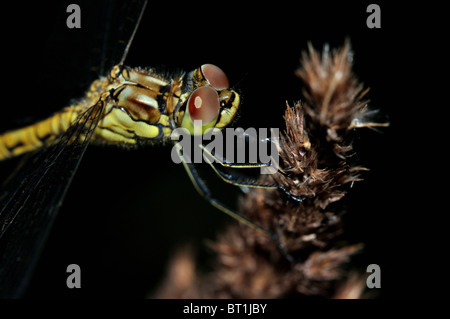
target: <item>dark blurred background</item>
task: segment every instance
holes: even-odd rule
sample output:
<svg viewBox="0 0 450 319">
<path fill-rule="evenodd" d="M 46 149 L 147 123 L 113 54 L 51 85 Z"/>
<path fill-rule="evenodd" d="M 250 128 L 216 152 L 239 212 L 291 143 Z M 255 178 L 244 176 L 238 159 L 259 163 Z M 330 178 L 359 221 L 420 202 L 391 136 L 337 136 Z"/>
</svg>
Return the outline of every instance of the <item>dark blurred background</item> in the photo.
<svg viewBox="0 0 450 319">
<path fill-rule="evenodd" d="M 215 63 L 226 72 L 232 85 L 242 94 L 243 104 L 236 127 L 283 127 L 283 117 L 286 101 L 291 105 L 301 98 L 302 83 L 294 74 L 309 40 L 319 50 L 327 43 L 332 48 L 340 47 L 349 37 L 354 54 L 354 72 L 369 90 L 370 106 L 387 118 L 391 127 L 377 131 L 365 129 L 359 131 L 355 143 L 358 152 L 357 163 L 371 169 L 363 175 L 364 181 L 355 184 L 341 204 L 346 210 L 344 240 L 365 243 L 364 252 L 352 258 L 352 265 L 362 271 L 371 263 L 380 264 L 382 288 L 378 290 L 378 298 L 440 298 L 449 296 L 445 262 L 447 238 L 445 218 L 448 210 L 440 208 L 439 184 L 433 183 L 430 178 L 441 173 L 431 167 L 441 148 L 430 149 L 430 140 L 424 136 L 428 129 L 432 94 L 423 95 L 432 78 L 418 75 L 426 71 L 433 50 L 439 50 L 441 46 L 430 39 L 441 30 L 425 19 L 435 9 L 393 4 L 386 1 L 375 1 L 381 8 L 381 29 L 369 29 L 366 25 L 368 1 L 348 2 L 301 2 L 244 4 L 231 2 L 215 4 L 170 3 L 150 1 L 126 60 L 128 66 L 164 66 L 171 70 L 181 69 L 189 71 L 204 63 Z M 185 245 L 193 246 L 202 267 L 207 270 L 211 251 L 205 246 L 226 224 L 235 222 L 212 207 L 197 194 L 182 166 L 172 163 L 168 145 L 132 151 L 103 147 L 89 147 L 81 163 L 57 218 L 26 296 L 30 298 L 142 298 L 155 289 L 162 279 L 170 256 Z M 1 131 L 44 118 L 82 95 L 87 86 L 101 70 L 101 62 L 118 63 L 114 46 L 119 26 L 127 22 L 116 9 L 120 2 L 106 1 L 77 1 L 81 8 L 81 29 L 67 29 L 65 9 L 70 2 L 18 5 L 7 13 L 14 17 L 14 22 L 2 21 L 3 101 L 0 114 Z M 65 284 L 67 264 L 79 264 L 82 271 L 82 289 L 68 290 Z M 208 181 L 212 189 L 233 204 L 238 194 L 213 176 Z M 0 162 L 1 178 L 5 177 L 17 161 Z"/>
</svg>

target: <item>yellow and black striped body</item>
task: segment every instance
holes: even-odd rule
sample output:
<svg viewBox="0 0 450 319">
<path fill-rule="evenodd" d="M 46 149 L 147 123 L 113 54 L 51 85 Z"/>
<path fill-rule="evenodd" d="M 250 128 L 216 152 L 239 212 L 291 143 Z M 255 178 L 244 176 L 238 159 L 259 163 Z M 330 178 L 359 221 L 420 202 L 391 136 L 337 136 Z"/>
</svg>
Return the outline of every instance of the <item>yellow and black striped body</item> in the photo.
<svg viewBox="0 0 450 319">
<path fill-rule="evenodd" d="M 46 119 L 26 127 L 0 134 L 0 160 L 19 155 L 51 144 L 56 138 L 62 134 L 76 121 L 80 114 L 100 101 L 104 102 L 104 110 L 93 136 L 92 142 L 99 142 L 113 144 L 136 144 L 139 139 L 162 139 L 169 136 L 172 130 L 176 126 L 173 114 L 181 93 L 182 76 L 166 81 L 149 71 L 137 69 L 133 70 L 123 69 L 116 65 L 109 77 L 94 81 L 85 97 L 76 104 L 65 108 Z"/>
<path fill-rule="evenodd" d="M 19 155 L 49 145 L 57 136 L 66 131 L 77 118 L 81 110 L 81 106 L 65 107 L 63 110 L 54 114 L 53 116 L 29 126 L 0 134 L 0 160 L 2 160 Z"/>
<path fill-rule="evenodd" d="M 168 139 L 173 129 L 181 126 L 186 110 L 186 102 L 194 89 L 208 84 L 200 68 L 186 74 L 165 78 L 150 70 L 128 68 L 117 65 L 113 69 L 108 77 L 103 77 L 93 82 L 85 97 L 74 105 L 67 107 L 44 120 L 23 128 L 6 132 L 0 135 L 0 160 L 20 155 L 27 152 L 51 145 L 60 136 L 74 123 L 82 113 L 98 103 L 104 103 L 103 113 L 94 132 L 91 142 L 121 145 L 134 145 L 141 142 L 161 141 Z M 214 126 L 222 128 L 232 120 L 239 104 L 239 96 L 232 90 L 222 90 L 223 100 L 227 99 L 231 101 L 222 111 Z"/>
</svg>

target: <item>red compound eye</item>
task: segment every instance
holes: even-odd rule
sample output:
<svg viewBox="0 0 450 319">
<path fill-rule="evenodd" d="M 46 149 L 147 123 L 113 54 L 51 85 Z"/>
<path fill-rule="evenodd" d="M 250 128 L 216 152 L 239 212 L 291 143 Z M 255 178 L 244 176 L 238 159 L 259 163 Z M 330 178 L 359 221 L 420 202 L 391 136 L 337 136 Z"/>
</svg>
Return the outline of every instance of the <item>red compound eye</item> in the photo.
<svg viewBox="0 0 450 319">
<path fill-rule="evenodd" d="M 211 122 L 217 119 L 219 112 L 220 105 L 219 104 L 219 97 L 216 90 L 212 88 L 207 86 L 203 86 L 195 90 L 191 95 L 188 102 L 189 113 L 192 120 L 202 120 L 203 125 Z"/>
<path fill-rule="evenodd" d="M 226 89 L 229 88 L 229 82 L 227 77 L 225 73 L 218 67 L 212 64 L 205 64 L 201 66 L 201 70 L 203 74 L 208 81 L 215 89 L 220 90 Z"/>
</svg>

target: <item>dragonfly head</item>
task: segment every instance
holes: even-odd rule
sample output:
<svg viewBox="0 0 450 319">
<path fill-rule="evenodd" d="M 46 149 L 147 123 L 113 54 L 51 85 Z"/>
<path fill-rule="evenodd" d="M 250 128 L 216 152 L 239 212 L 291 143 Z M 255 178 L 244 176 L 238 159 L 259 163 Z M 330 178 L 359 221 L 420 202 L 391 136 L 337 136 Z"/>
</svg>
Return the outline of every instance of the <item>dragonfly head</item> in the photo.
<svg viewBox="0 0 450 319">
<path fill-rule="evenodd" d="M 239 107 L 240 101 L 239 95 L 233 90 L 229 89 L 229 84 L 228 79 L 224 72 L 217 66 L 210 64 L 205 64 L 188 74 L 188 81 L 192 81 L 189 86 L 193 88 L 185 97 L 184 114 L 181 121 L 181 127 L 185 128 L 193 135 L 199 135 L 204 133 L 207 129 L 212 128 L 224 129 L 233 119 Z"/>
</svg>

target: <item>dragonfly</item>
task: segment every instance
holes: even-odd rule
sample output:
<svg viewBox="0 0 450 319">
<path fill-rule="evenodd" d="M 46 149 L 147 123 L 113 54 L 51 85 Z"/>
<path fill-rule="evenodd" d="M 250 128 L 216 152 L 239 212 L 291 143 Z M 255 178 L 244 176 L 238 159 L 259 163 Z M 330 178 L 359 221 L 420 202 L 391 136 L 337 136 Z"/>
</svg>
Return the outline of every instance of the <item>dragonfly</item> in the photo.
<svg viewBox="0 0 450 319">
<path fill-rule="evenodd" d="M 19 297 L 24 293 L 56 215 L 62 203 L 68 188 L 89 143 L 131 146 L 169 142 L 171 134 L 175 128 L 184 128 L 194 136 L 196 131 L 203 135 L 208 129 L 223 129 L 233 121 L 240 106 L 240 95 L 230 87 L 228 78 L 223 70 L 212 64 L 204 64 L 189 72 L 179 72 L 175 74 L 163 74 L 151 68 L 132 68 L 125 65 L 126 58 L 148 2 L 135 1 L 128 3 L 128 15 L 133 16 L 133 27 L 117 64 L 111 68 L 109 73 L 93 82 L 83 98 L 46 119 L 28 126 L 0 133 L 0 161 L 25 154 L 26 159 L 5 182 L 0 198 L 0 254 L 0 296 Z M 176 148 L 177 152 L 196 190 L 215 207 L 243 223 L 270 236 L 283 248 L 276 235 L 234 211 L 215 199 L 195 168 L 181 148 Z M 283 190 L 280 186 L 261 184 L 253 181 L 243 182 L 232 175 L 221 172 L 209 161 L 214 170 L 224 180 L 233 185 L 254 187 L 279 188 Z M 260 168 L 268 165 L 259 163 L 231 164 L 207 151 L 199 144 L 207 155 L 226 168 Z M 197 120 L 202 124 L 197 127 Z"/>
</svg>

